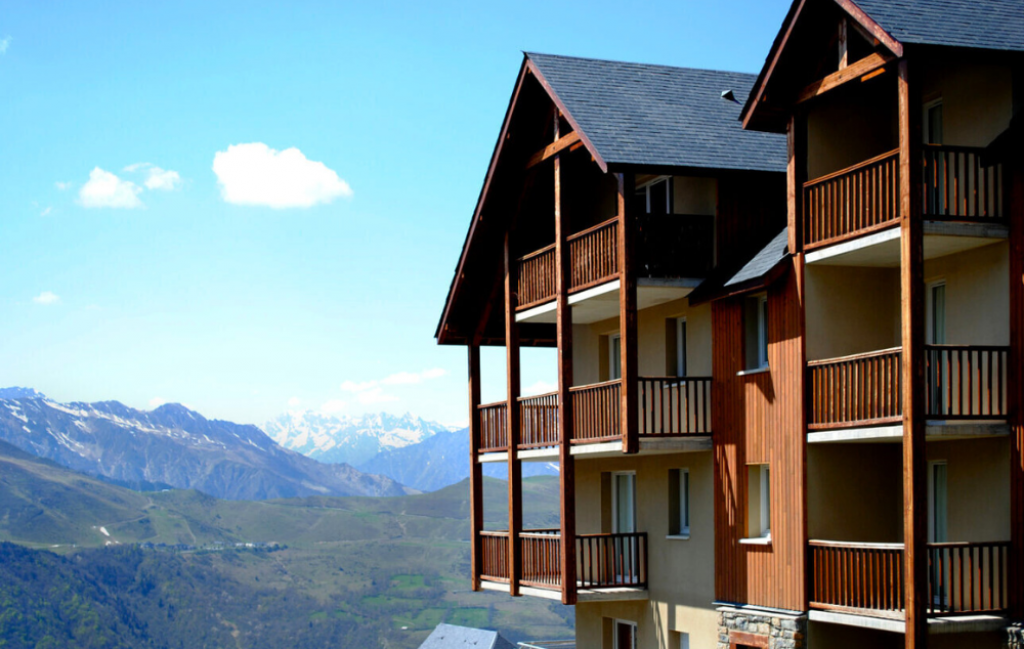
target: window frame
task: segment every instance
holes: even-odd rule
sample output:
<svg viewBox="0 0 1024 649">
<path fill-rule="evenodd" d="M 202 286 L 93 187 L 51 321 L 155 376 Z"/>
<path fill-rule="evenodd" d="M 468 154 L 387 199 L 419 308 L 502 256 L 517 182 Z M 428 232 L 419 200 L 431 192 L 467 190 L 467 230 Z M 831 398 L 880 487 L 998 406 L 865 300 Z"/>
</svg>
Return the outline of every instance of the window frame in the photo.
<svg viewBox="0 0 1024 649">
<path fill-rule="evenodd" d="M 767 369 L 768 367 L 768 307 L 768 297 L 766 293 L 757 297 L 758 301 L 757 318 L 758 350 L 758 365 L 756 369 Z"/>
<path fill-rule="evenodd" d="M 612 534 L 620 534 L 635 533 L 637 526 L 636 512 L 637 490 L 636 471 L 615 471 L 611 473 L 611 488 L 612 496 L 611 500 L 612 518 Z M 617 478 L 630 477 L 630 495 L 629 510 L 632 530 L 628 531 L 619 530 L 619 508 L 620 506 L 617 486 Z"/>
<path fill-rule="evenodd" d="M 770 479 L 770 464 L 762 464 L 759 469 L 760 491 L 760 538 L 771 539 L 771 507 L 770 498 L 771 494 Z"/>
<path fill-rule="evenodd" d="M 940 460 L 928 460 L 927 465 L 927 498 L 928 520 L 927 543 L 940 543 L 948 541 L 948 505 L 949 501 L 948 492 L 948 462 L 945 458 Z M 937 496 L 936 483 L 936 467 L 944 467 L 943 499 L 946 510 L 944 515 L 945 527 L 943 531 L 944 539 L 937 539 L 938 535 L 936 527 L 937 522 L 936 515 Z"/>
<path fill-rule="evenodd" d="M 676 375 L 680 378 L 685 378 L 688 372 L 686 346 L 688 331 L 686 317 L 680 317 L 676 319 L 675 333 L 676 337 Z"/>
<path fill-rule="evenodd" d="M 642 190 L 645 200 L 645 214 L 651 214 L 651 190 L 660 183 L 665 182 L 665 193 L 666 214 L 670 215 L 674 213 L 674 183 L 673 176 L 667 175 L 662 175 L 637 185 L 635 190 L 639 194 Z"/>
<path fill-rule="evenodd" d="M 678 486 L 679 492 L 679 525 L 678 536 L 690 537 L 691 532 L 691 512 L 690 501 L 691 489 L 690 472 L 689 468 L 681 468 L 679 471 L 679 482 Z"/>
<path fill-rule="evenodd" d="M 621 373 L 622 346 L 621 345 L 621 333 L 608 334 L 608 381 L 618 380 L 622 378 Z M 616 342 L 618 342 L 618 353 L 616 353 Z M 615 371 L 616 365 L 618 365 L 618 372 Z"/>
<path fill-rule="evenodd" d="M 638 645 L 638 623 L 634 621 L 615 618 L 613 621 L 612 645 L 614 649 L 637 649 Z M 618 630 L 619 625 L 632 627 L 632 631 L 631 635 L 633 647 L 619 647 L 619 637 Z"/>
<path fill-rule="evenodd" d="M 922 116 L 922 137 L 925 144 L 942 145 L 944 139 L 944 126 L 945 121 L 944 110 L 944 103 L 942 97 L 937 98 L 923 103 Z M 935 108 L 939 108 L 941 111 L 940 127 L 943 131 L 940 135 L 938 142 L 932 141 L 931 132 L 932 125 L 931 114 Z"/>
</svg>

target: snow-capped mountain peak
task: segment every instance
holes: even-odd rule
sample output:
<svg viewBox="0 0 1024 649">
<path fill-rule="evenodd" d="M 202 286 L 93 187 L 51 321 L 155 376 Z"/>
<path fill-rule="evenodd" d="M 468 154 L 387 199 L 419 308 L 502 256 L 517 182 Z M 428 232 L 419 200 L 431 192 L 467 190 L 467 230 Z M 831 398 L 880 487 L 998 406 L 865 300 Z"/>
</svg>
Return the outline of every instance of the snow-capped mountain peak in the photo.
<svg viewBox="0 0 1024 649">
<path fill-rule="evenodd" d="M 265 424 L 264 429 L 270 437 L 284 447 L 324 462 L 357 464 L 368 460 L 381 451 L 396 449 L 419 443 L 439 432 L 450 431 L 449 427 L 414 416 L 408 413 L 398 416 L 383 412 L 356 416 L 333 416 L 311 411 L 289 411 Z"/>
</svg>

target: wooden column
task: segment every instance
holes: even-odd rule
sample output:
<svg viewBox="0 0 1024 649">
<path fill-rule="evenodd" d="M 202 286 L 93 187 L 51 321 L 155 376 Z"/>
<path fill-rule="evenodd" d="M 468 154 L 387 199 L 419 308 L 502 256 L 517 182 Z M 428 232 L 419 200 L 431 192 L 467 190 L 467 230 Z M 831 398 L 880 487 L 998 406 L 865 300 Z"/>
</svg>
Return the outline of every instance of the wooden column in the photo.
<svg viewBox="0 0 1024 649">
<path fill-rule="evenodd" d="M 803 524 L 799 529 L 799 543 L 805 559 L 799 564 L 804 572 L 800 581 L 803 590 L 800 598 L 804 610 L 808 610 L 812 575 L 808 545 L 809 536 L 808 525 L 807 427 L 809 419 L 809 405 L 812 401 L 808 398 L 806 341 L 805 268 L 805 257 L 803 251 L 803 183 L 806 178 L 806 126 L 801 110 L 797 107 L 790 119 L 787 129 L 787 209 L 788 245 L 792 258 L 793 269 L 796 279 L 797 296 L 800 313 L 798 326 L 800 341 L 796 367 L 791 370 L 797 372 L 796 381 L 801 399 L 798 410 L 798 428 L 800 432 L 800 459 L 802 468 L 800 504 Z"/>
<path fill-rule="evenodd" d="M 1010 356 L 1008 368 L 1008 395 L 1011 431 L 1011 531 L 1010 584 L 1018 584 L 1017 588 L 1010 588 L 1010 603 L 1012 620 L 1024 620 L 1024 596 L 1019 585 L 1024 583 L 1024 162 L 1014 160 L 1013 164 L 1007 164 L 1004 172 L 1010 184 L 1007 200 L 1010 229 Z"/>
<path fill-rule="evenodd" d="M 481 397 L 480 349 L 476 342 L 471 342 L 468 347 L 469 405 L 470 463 L 469 479 L 470 497 L 471 551 L 471 588 L 475 591 L 480 590 L 480 576 L 482 572 L 482 543 L 480 533 L 483 528 L 484 517 L 483 512 L 483 485 L 482 466 L 479 461 L 479 454 L 481 435 L 479 408 Z"/>
<path fill-rule="evenodd" d="M 901 318 L 903 403 L 903 499 L 906 621 L 905 642 L 906 649 L 919 649 L 927 646 L 927 568 L 926 463 L 924 401 L 925 380 L 924 371 L 924 348 L 925 326 L 923 273 L 923 221 L 921 207 L 921 110 L 920 94 L 908 71 L 908 61 L 904 58 L 899 63 L 898 84 L 901 216 Z"/>
<path fill-rule="evenodd" d="M 573 355 L 572 312 L 568 300 L 571 272 L 569 249 L 567 238 L 570 234 L 568 221 L 561 209 L 561 155 L 554 158 L 554 169 L 556 284 L 556 317 L 558 360 L 558 406 L 560 486 L 560 514 L 562 597 L 563 604 L 572 605 L 576 603 L 576 559 L 575 482 L 574 459 L 570 452 L 574 420 L 570 388 L 573 384 Z"/>
<path fill-rule="evenodd" d="M 621 396 L 621 429 L 624 453 L 637 453 L 639 449 L 638 358 L 637 329 L 637 287 L 634 263 L 634 232 L 638 215 L 634 213 L 635 177 L 633 173 L 621 174 L 617 175 L 618 185 L 618 205 L 619 223 L 618 248 L 620 287 Z"/>
<path fill-rule="evenodd" d="M 518 302 L 515 281 L 516 271 L 510 250 L 510 235 L 506 233 L 504 249 L 505 281 L 505 319 L 507 387 L 508 463 L 509 564 L 509 574 L 510 592 L 512 596 L 519 596 L 519 580 L 522 574 L 522 555 L 519 534 L 522 530 L 522 484 L 521 463 L 518 458 L 518 446 L 520 438 L 520 412 L 518 400 L 520 395 L 520 356 L 518 326 L 515 319 Z"/>
</svg>

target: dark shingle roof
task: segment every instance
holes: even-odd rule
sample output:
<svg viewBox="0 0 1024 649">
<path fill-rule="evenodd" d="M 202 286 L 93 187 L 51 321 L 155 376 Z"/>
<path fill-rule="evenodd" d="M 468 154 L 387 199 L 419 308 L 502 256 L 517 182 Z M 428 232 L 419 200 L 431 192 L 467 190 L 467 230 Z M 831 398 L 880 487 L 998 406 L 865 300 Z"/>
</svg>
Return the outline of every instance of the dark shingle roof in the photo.
<svg viewBox="0 0 1024 649">
<path fill-rule="evenodd" d="M 472 628 L 440 623 L 421 645 L 419 649 L 515 649 L 512 644 L 495 631 Z"/>
<path fill-rule="evenodd" d="M 900 43 L 939 45 L 1001 50 L 1024 51 L 1024 0 L 853 0 L 857 5 Z"/>
<path fill-rule="evenodd" d="M 788 226 L 774 237 L 771 241 L 737 272 L 724 282 L 723 287 L 735 286 L 745 282 L 763 277 L 788 255 Z"/>
<path fill-rule="evenodd" d="M 743 130 L 738 120 L 741 108 L 755 79 L 755 75 L 527 53 L 527 57 L 532 61 L 584 135 L 593 145 L 606 164 L 731 169 L 783 172 L 786 166 L 786 139 L 777 135 Z M 733 90 L 736 102 L 723 99 L 722 92 Z"/>
</svg>

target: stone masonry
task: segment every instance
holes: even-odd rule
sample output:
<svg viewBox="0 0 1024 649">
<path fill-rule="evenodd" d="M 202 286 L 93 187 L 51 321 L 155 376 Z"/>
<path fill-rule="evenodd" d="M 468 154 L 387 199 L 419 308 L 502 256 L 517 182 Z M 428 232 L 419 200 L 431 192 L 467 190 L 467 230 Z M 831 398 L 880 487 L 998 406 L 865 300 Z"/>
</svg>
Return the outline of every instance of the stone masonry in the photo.
<svg viewBox="0 0 1024 649">
<path fill-rule="evenodd" d="M 734 631 L 768 637 L 767 649 L 805 649 L 807 645 L 807 617 L 803 615 L 789 615 L 764 611 L 749 611 L 732 608 L 720 608 L 718 618 L 719 626 L 718 649 L 730 649 L 730 632 Z"/>
<path fill-rule="evenodd" d="M 1016 623 L 1007 627 L 1007 649 L 1024 649 L 1024 623 Z"/>
</svg>

